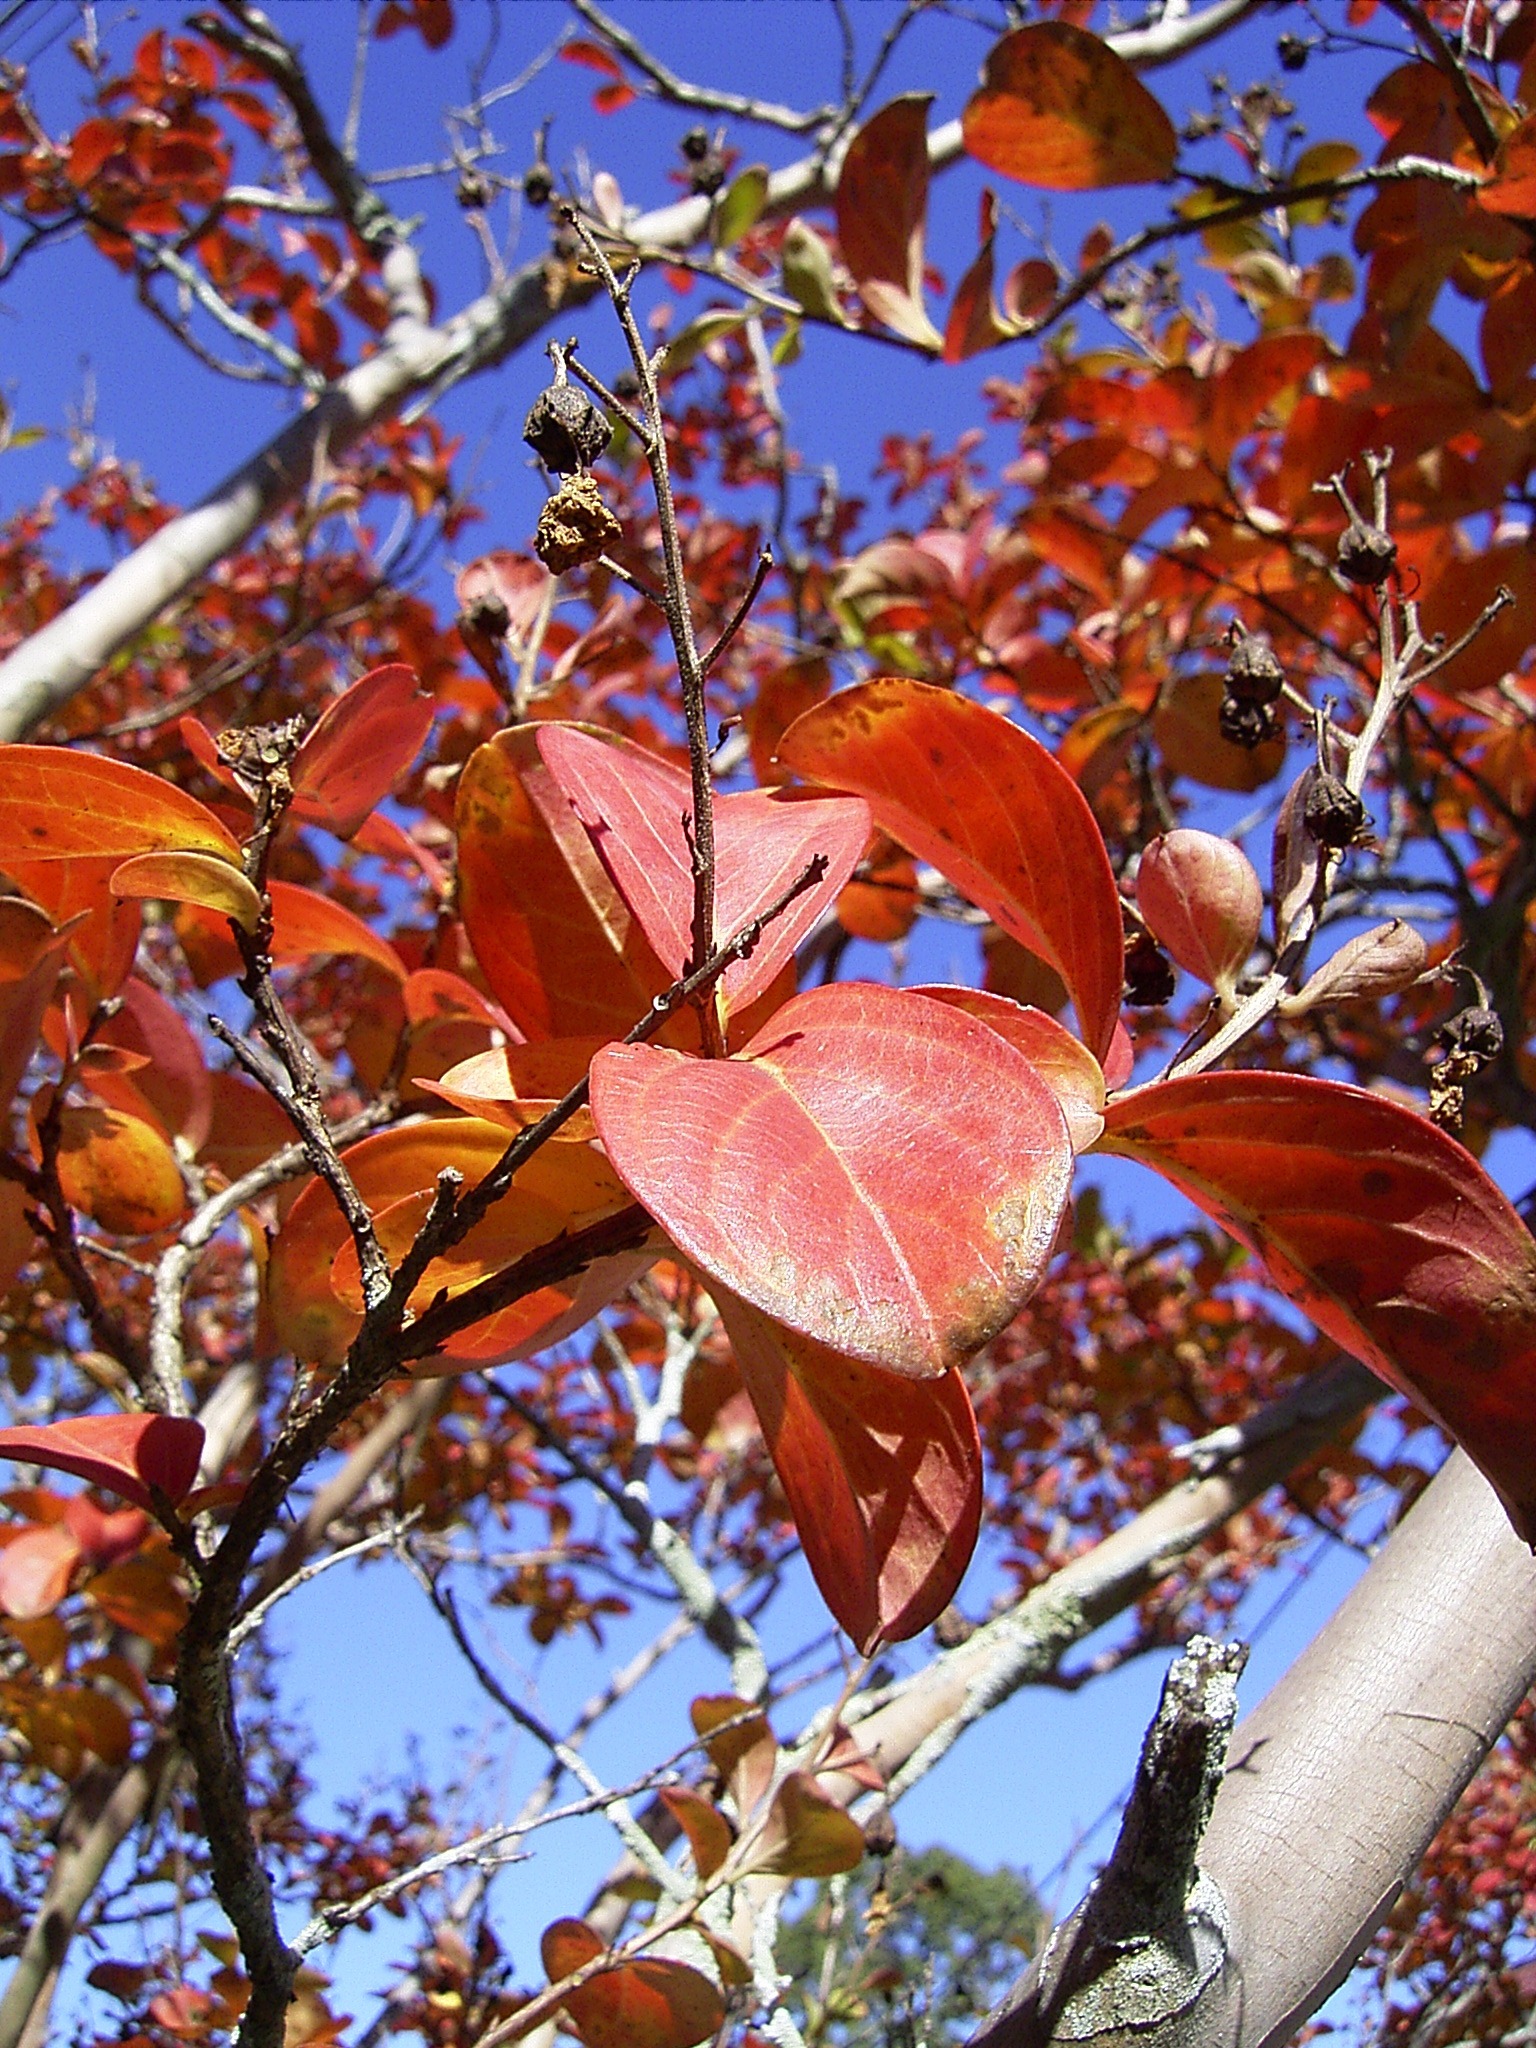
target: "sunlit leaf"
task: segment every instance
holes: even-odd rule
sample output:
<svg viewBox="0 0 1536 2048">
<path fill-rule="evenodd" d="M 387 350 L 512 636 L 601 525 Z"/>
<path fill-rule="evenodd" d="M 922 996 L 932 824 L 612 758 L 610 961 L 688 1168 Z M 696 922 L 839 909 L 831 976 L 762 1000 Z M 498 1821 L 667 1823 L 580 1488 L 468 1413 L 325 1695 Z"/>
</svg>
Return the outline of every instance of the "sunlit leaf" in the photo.
<svg viewBox="0 0 1536 2048">
<path fill-rule="evenodd" d="M 984 66 L 982 86 L 963 110 L 962 127 L 966 151 L 993 171 L 1038 187 L 1063 191 L 1163 181 L 1172 174 L 1177 156 L 1177 134 L 1166 112 L 1123 59 L 1099 38 L 1064 21 L 1045 21 L 1014 30 L 991 49 Z"/>
<path fill-rule="evenodd" d="M 201 851 L 238 866 L 240 852 L 232 835 L 205 805 L 162 778 L 118 760 L 59 747 L 17 745 L 0 747 L 0 860 L 9 870 L 12 860 L 53 860 L 84 856 L 126 856 L 151 851 Z"/>
<path fill-rule="evenodd" d="M 434 701 L 418 692 L 416 671 L 402 664 L 389 664 L 372 670 L 329 704 L 294 756 L 290 769 L 296 818 L 317 824 L 344 839 L 351 837 L 416 757 L 433 723 Z"/>
<path fill-rule="evenodd" d="M 141 1117 L 104 1105 L 66 1103 L 59 1112 L 58 1178 L 66 1199 L 113 1235 L 144 1236 L 167 1228 L 179 1220 L 186 1207 L 185 1187 L 175 1156 L 162 1134 Z"/>
<path fill-rule="evenodd" d="M 950 1007 L 902 990 L 848 982 L 809 990 L 786 1005 L 735 1059 L 708 1061 L 650 1046 L 608 1046 L 592 1062 L 592 1107 L 608 1156 L 635 1196 L 702 1270 L 794 1330 L 893 1372 L 926 1377 L 964 1360 L 1011 1320 L 1036 1286 L 1050 1255 L 1069 1183 L 1071 1148 L 1057 1098 L 1025 1058 L 988 1027 Z"/>
<path fill-rule="evenodd" d="M 739 1821 L 745 1822 L 768 1791 L 777 1766 L 778 1746 L 765 1715 L 751 1703 L 734 1695 L 711 1695 L 695 1698 L 690 1704 L 690 1717 L 696 1733 L 705 1738 L 706 1751 L 732 1797 Z"/>
<path fill-rule="evenodd" d="M 962 1377 L 953 1371 L 922 1381 L 887 1373 L 797 1335 L 719 1287 L 715 1297 L 791 1509 L 808 1565 L 830 1610 L 862 1650 L 912 1636 L 931 1623 L 953 1597 L 974 1550 L 980 1524 L 982 1465 L 976 1422 Z"/>
<path fill-rule="evenodd" d="M 176 851 L 134 855 L 114 869 L 110 880 L 114 893 L 129 898 L 193 903 L 233 920 L 248 931 L 254 931 L 261 914 L 260 894 L 239 870 L 223 860 L 204 853 Z"/>
<path fill-rule="evenodd" d="M 455 1065 L 434 1081 L 421 1081 L 422 1088 L 471 1116 L 481 1117 L 515 1131 L 536 1121 L 585 1076 L 592 1057 L 605 1041 L 590 1039 L 554 1039 L 523 1045 L 506 1045 L 481 1052 Z M 589 1110 L 579 1110 L 556 1132 L 556 1141 L 579 1142 L 590 1140 L 594 1128 Z"/>
<path fill-rule="evenodd" d="M 1056 968 L 1068 986 L 1088 1049 L 1103 1058 L 1118 1018 L 1123 970 L 1123 930 L 1117 890 L 1099 828 L 1081 792 L 1043 746 L 1001 716 L 954 693 L 901 678 L 884 678 L 841 692 L 796 720 L 781 744 L 781 756 L 796 772 L 829 786 L 849 789 L 868 797 L 879 824 L 918 856 L 936 866 L 1013 937 Z"/>
<path fill-rule="evenodd" d="M 754 1868 L 787 1877 L 804 1878 L 830 1877 L 852 1869 L 864 1858 L 865 1844 L 862 1829 L 847 1811 L 819 1787 L 809 1772 L 793 1771 L 776 1788 L 764 1830 L 760 1851 L 752 1859 Z"/>
<path fill-rule="evenodd" d="M 1082 1152 L 1095 1143 L 1103 1127 L 1106 1086 L 1105 1072 L 1083 1044 L 1053 1017 L 1040 1009 L 1019 1005 L 1001 994 L 957 985 L 918 984 L 911 991 L 952 1005 L 988 1025 L 1018 1050 L 1054 1092 L 1062 1110 L 1074 1151 Z"/>
<path fill-rule="evenodd" d="M 1294 1073 L 1213 1073 L 1156 1084 L 1110 1106 L 1103 1146 L 1154 1167 L 1262 1258 L 1275 1282 L 1324 1332 L 1433 1414 L 1473 1457 L 1499 1493 L 1524 1541 L 1536 1540 L 1536 1242 L 1508 1201 L 1466 1151 L 1423 1117 L 1384 1096 Z"/>
<path fill-rule="evenodd" d="M 688 1786 L 662 1787 L 658 1795 L 686 1837 L 693 1855 L 695 1870 L 702 1879 L 709 1879 L 724 1862 L 731 1848 L 732 1836 L 729 1824 L 714 1803 Z M 3 1581 L 4 1554 L 0 1552 L 0 1581 Z"/>
<path fill-rule="evenodd" d="M 76 1418 L 48 1424 L 0 1429 L 0 1456 L 69 1473 L 118 1495 L 147 1510 L 153 1510 L 152 1486 L 174 1503 L 185 1499 L 195 1479 L 204 1439 L 203 1426 L 194 1419 L 137 1413 Z"/>
<path fill-rule="evenodd" d="M 839 173 L 835 197 L 839 248 L 864 303 L 875 316 L 917 346 L 939 352 L 944 340 L 927 315 L 923 302 L 924 243 L 929 177 L 927 119 L 932 93 L 901 95 L 861 126 L 848 148 Z"/>
<path fill-rule="evenodd" d="M 273 928 L 272 957 L 279 964 L 294 964 L 325 955 L 353 956 L 371 961 L 397 983 L 407 979 L 407 968 L 390 942 L 342 904 L 300 885 L 275 881 L 269 884 Z"/>
<path fill-rule="evenodd" d="M 693 877 L 685 823 L 694 808 L 687 773 L 624 741 L 600 739 L 573 726 L 547 724 L 539 729 L 539 750 L 670 977 L 680 977 L 692 956 Z M 714 805 L 717 870 L 715 920 L 717 943 L 739 931 L 799 878 L 815 855 L 824 856 L 827 872 L 766 927 L 751 955 L 727 968 L 722 984 L 729 1008 L 738 1011 L 767 988 L 853 871 L 869 835 L 869 808 L 857 797 L 807 797 L 800 793 L 755 791 L 719 796 Z"/>
<path fill-rule="evenodd" d="M 9 1619 L 26 1621 L 48 1616 L 65 1596 L 82 1548 L 72 1531 L 62 1524 L 23 1526 L 0 1549 L 0 1609 Z"/>
<path fill-rule="evenodd" d="M 689 1965 L 656 1956 L 616 1963 L 565 1996 L 564 2007 L 574 2031 L 588 2048 L 693 2048 L 717 2031 L 725 2015 L 722 1997 L 714 1983 Z M 552 1983 L 600 1959 L 607 1946 L 585 1920 L 561 1919 L 546 1929 L 541 1940 L 541 1958 Z"/>
</svg>

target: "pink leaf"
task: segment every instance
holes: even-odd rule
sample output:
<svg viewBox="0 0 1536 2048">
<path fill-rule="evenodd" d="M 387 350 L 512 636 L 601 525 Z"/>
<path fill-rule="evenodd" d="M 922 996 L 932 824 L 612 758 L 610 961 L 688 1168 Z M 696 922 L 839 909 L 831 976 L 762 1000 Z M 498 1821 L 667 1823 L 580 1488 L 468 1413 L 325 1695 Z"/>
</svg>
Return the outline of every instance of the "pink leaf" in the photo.
<svg viewBox="0 0 1536 2048">
<path fill-rule="evenodd" d="M 0 1429 L 0 1455 L 70 1474 L 112 1492 L 142 1508 L 153 1511 L 152 1487 L 175 1504 L 187 1497 L 195 1479 L 204 1439 L 203 1426 L 194 1419 L 140 1413 L 84 1417 L 48 1424 Z"/>
</svg>

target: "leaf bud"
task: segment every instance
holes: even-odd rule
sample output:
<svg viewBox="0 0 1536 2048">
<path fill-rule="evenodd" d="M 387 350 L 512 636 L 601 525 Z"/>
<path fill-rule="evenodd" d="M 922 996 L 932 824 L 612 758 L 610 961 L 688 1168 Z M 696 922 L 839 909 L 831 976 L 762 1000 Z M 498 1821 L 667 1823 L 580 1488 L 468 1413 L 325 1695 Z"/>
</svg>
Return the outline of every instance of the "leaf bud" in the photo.
<svg viewBox="0 0 1536 2048">
<path fill-rule="evenodd" d="M 1222 699 L 1218 713 L 1218 728 L 1222 737 L 1232 743 L 1249 750 L 1255 749 L 1274 735 L 1278 723 L 1273 705 L 1247 701 L 1228 695 Z"/>
<path fill-rule="evenodd" d="M 1286 1015 L 1298 1015 L 1318 1006 L 1381 998 L 1411 985 L 1426 971 L 1427 947 L 1415 928 L 1398 919 L 1351 938 L 1312 974 L 1297 995 L 1281 1004 Z"/>
<path fill-rule="evenodd" d="M 1306 796 L 1303 813 L 1304 823 L 1315 840 L 1324 846 L 1339 852 L 1353 845 L 1367 829 L 1368 815 L 1363 801 L 1335 774 L 1319 774 Z"/>
<path fill-rule="evenodd" d="M 564 382 L 551 385 L 538 394 L 526 417 L 522 436 L 549 470 L 562 476 L 587 469 L 607 447 L 612 435 L 608 419 L 582 389 Z"/>
<path fill-rule="evenodd" d="M 595 480 L 585 473 L 570 477 L 544 505 L 537 524 L 534 543 L 536 555 L 553 574 L 594 561 L 622 538 L 621 523 L 603 500 Z"/>
<path fill-rule="evenodd" d="M 1149 932 L 1142 930 L 1128 935 L 1125 952 L 1125 1002 L 1133 1008 L 1159 1008 L 1171 999 L 1176 986 L 1176 976 L 1170 963 Z"/>
<path fill-rule="evenodd" d="M 1263 914 L 1263 890 L 1258 876 L 1243 851 L 1224 837 L 1191 828 L 1180 828 L 1151 842 L 1141 856 L 1136 882 L 1137 907 L 1150 932 L 1179 966 L 1210 986 L 1227 987 L 1248 959 L 1256 943 Z"/>
<path fill-rule="evenodd" d="M 1227 695 L 1244 703 L 1271 705 L 1280 697 L 1284 683 L 1284 672 L 1264 636 L 1244 634 L 1233 648 L 1224 680 Z"/>
<path fill-rule="evenodd" d="M 1336 559 L 1339 570 L 1350 581 L 1358 585 L 1377 587 L 1390 575 L 1397 557 L 1396 543 L 1382 528 L 1355 519 L 1342 533 L 1336 546 Z"/>
</svg>

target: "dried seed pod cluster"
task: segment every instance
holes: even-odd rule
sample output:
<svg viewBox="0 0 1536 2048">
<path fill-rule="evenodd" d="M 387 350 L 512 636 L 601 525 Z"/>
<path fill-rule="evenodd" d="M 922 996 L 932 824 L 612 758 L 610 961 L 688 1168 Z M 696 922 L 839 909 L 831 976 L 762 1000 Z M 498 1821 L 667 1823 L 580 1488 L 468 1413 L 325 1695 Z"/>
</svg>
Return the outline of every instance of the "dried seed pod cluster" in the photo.
<svg viewBox="0 0 1536 2048">
<path fill-rule="evenodd" d="M 606 449 L 613 433 L 605 414 L 582 389 L 560 380 L 538 393 L 526 417 L 522 437 L 551 472 L 563 476 L 586 470 Z"/>
<path fill-rule="evenodd" d="M 1265 636 L 1245 633 L 1241 632 L 1232 650 L 1223 680 L 1224 694 L 1218 714 L 1220 734 L 1231 742 L 1252 750 L 1274 735 L 1278 722 L 1276 706 L 1284 687 L 1284 673 Z"/>
<path fill-rule="evenodd" d="M 537 524 L 534 545 L 538 557 L 554 575 L 595 560 L 619 542 L 623 530 L 617 517 L 604 502 L 596 482 L 587 474 L 577 474 L 568 478 L 544 504 Z"/>
<path fill-rule="evenodd" d="M 1306 798 L 1303 815 L 1307 829 L 1319 844 L 1335 851 L 1341 851 L 1358 842 L 1368 827 L 1368 813 L 1362 800 L 1335 774 L 1325 773 L 1318 776 Z"/>
<path fill-rule="evenodd" d="M 1379 587 L 1392 572 L 1397 556 L 1397 545 L 1383 529 L 1355 518 L 1341 535 L 1336 548 L 1336 561 L 1340 571 L 1350 582 L 1367 587 Z"/>
</svg>

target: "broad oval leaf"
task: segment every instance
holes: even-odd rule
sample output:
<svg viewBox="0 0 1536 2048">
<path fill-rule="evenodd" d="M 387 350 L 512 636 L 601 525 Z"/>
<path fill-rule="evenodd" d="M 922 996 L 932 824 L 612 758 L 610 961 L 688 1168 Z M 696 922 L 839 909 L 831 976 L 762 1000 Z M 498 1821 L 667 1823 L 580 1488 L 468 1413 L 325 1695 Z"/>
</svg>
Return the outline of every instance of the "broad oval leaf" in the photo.
<svg viewBox="0 0 1536 2048">
<path fill-rule="evenodd" d="M 780 758 L 806 778 L 866 795 L 882 828 L 945 874 L 1007 933 L 1056 968 L 1068 987 L 1088 1049 L 1103 1060 L 1118 1020 L 1123 972 L 1123 927 L 1116 885 L 1100 830 L 1082 792 L 1042 745 L 1003 717 L 951 691 L 901 678 L 882 678 L 842 692 L 797 719 L 781 741 Z"/>
<path fill-rule="evenodd" d="M 980 1527 L 982 1463 L 976 1422 L 964 1381 L 956 1371 L 925 1380 L 898 1377 L 809 1341 L 716 1285 L 712 1289 L 790 1506 L 808 1566 L 829 1608 L 862 1651 L 916 1635 L 951 1602 L 974 1551 Z"/>
<path fill-rule="evenodd" d="M 350 839 L 416 757 L 431 727 L 435 709 L 432 699 L 418 693 L 416 671 L 398 662 L 374 669 L 329 704 L 301 745 L 290 767 L 295 817 L 318 825 L 344 839 Z"/>
<path fill-rule="evenodd" d="M 1045 1011 L 1018 1004 L 1002 994 L 960 986 L 923 984 L 911 991 L 952 1005 L 991 1027 L 1022 1054 L 1058 1097 L 1074 1152 L 1083 1152 L 1095 1143 L 1103 1129 L 1106 1094 L 1106 1073 L 1082 1042 Z"/>
<path fill-rule="evenodd" d="M 986 1025 L 920 995 L 870 984 L 833 984 L 796 996 L 758 1033 L 739 1058 L 706 1061 L 652 1046 L 608 1046 L 592 1062 L 592 1107 L 599 1133 L 616 1171 L 684 1253 L 711 1277 L 804 1336 L 895 1373 L 926 1378 L 965 1360 L 1008 1323 L 1035 1289 L 1051 1253 L 1069 1182 L 1072 1152 L 1058 1099 L 1025 1058 Z"/>
<path fill-rule="evenodd" d="M 915 92 L 894 100 L 863 125 L 850 143 L 839 173 L 835 199 L 839 247 L 864 304 L 880 320 L 917 346 L 938 352 L 944 340 L 927 315 L 923 302 L 924 243 L 929 177 L 927 114 L 933 94 Z"/>
<path fill-rule="evenodd" d="M 302 1359 L 324 1366 L 338 1365 L 359 1325 L 358 1315 L 332 1288 L 332 1267 L 349 1234 L 329 1189 L 316 1179 L 303 1188 L 274 1240 L 267 1270 L 268 1305 L 276 1342 Z M 500 1160 L 510 1134 L 497 1125 L 470 1118 L 440 1118 L 379 1132 L 347 1150 L 343 1156 L 361 1197 L 375 1217 L 432 1189 L 442 1168 L 457 1169 L 471 1188 Z M 609 1165 L 591 1148 L 551 1145 L 530 1159 L 503 1205 L 510 1226 L 524 1197 L 543 1223 L 553 1211 L 563 1228 L 577 1228 L 626 1204 L 626 1192 Z M 543 1322 L 579 1293 L 576 1277 L 560 1301 L 541 1304 Z M 459 1358 L 476 1355 L 456 1339 L 449 1355 Z M 606 1295 L 587 1310 L 589 1316 L 603 1305 Z"/>
<path fill-rule="evenodd" d="M 591 837 L 595 849 L 669 975 L 680 978 L 692 956 L 693 879 L 685 823 L 694 806 L 688 773 L 624 740 L 600 738 L 575 726 L 547 724 L 539 728 L 539 752 Z M 717 870 L 715 918 L 717 944 L 734 935 L 773 903 L 819 853 L 827 862 L 825 874 L 766 927 L 751 955 L 727 968 L 721 983 L 730 1012 L 738 1012 L 767 989 L 853 872 L 870 834 L 869 806 L 857 797 L 807 797 L 802 793 L 755 791 L 716 797 L 714 811 Z"/>
<path fill-rule="evenodd" d="M 1462 1146 L 1409 1108 L 1344 1084 L 1282 1072 L 1209 1073 L 1155 1084 L 1109 1107 L 1103 1147 L 1157 1169 L 1264 1261 L 1276 1283 L 1328 1335 L 1433 1414 L 1478 1464 L 1500 1495 L 1522 1540 L 1536 1542 L 1536 1243 L 1513 1207 Z"/>
<path fill-rule="evenodd" d="M 690 1786 L 661 1787 L 658 1796 L 686 1836 L 698 1876 L 706 1881 L 721 1867 L 730 1851 L 733 1839 L 729 1822 L 713 1802 Z M 0 1552 L 0 1576 L 4 1572 L 5 1553 Z"/>
<path fill-rule="evenodd" d="M 570 2023 L 587 2048 L 693 2048 L 718 2030 L 725 2015 L 721 1992 L 703 1973 L 683 1963 L 656 1956 L 616 1962 L 564 1996 L 564 2007 Z M 541 1959 L 553 1984 L 600 1959 L 607 1945 L 586 1921 L 564 1918 L 547 1927 L 541 1939 Z"/>
<path fill-rule="evenodd" d="M 158 851 L 201 851 L 238 866 L 239 849 L 231 833 L 207 807 L 162 778 L 115 759 L 57 747 L 12 745 L 0 747 L 0 861 L 9 869 L 13 860 L 31 861 L 130 855 Z"/>
<path fill-rule="evenodd" d="M 186 1206 L 185 1188 L 176 1158 L 165 1138 L 144 1118 L 104 1105 L 66 1103 L 59 1113 L 58 1179 L 66 1199 L 112 1234 L 128 1236 L 150 1235 L 177 1223 Z"/>
<path fill-rule="evenodd" d="M 371 962 L 401 985 L 407 980 L 407 968 L 390 942 L 345 906 L 301 885 L 272 881 L 268 888 L 272 917 L 272 958 L 279 964 L 292 964 L 325 955 L 360 957 Z"/>
<path fill-rule="evenodd" d="M 43 1425 L 0 1428 L 0 1455 L 73 1475 L 153 1512 L 152 1487 L 176 1504 L 186 1497 L 195 1481 L 204 1440 L 203 1426 L 194 1419 L 142 1413 L 82 1417 Z"/>
<path fill-rule="evenodd" d="M 1077 190 L 1163 181 L 1173 173 L 1178 151 L 1177 135 L 1167 113 L 1124 60 L 1101 39 L 1066 22 L 1047 21 L 1018 28 L 993 47 L 985 63 L 982 85 L 961 114 L 966 152 L 992 170 L 1030 185 L 1053 190 Z"/>
<path fill-rule="evenodd" d="M 765 1826 L 760 1853 L 753 1858 L 753 1868 L 782 1876 L 816 1878 L 833 1876 L 855 1868 L 865 1855 L 865 1838 L 856 1820 L 805 1771 L 792 1771 L 777 1786 Z"/>
<path fill-rule="evenodd" d="M 51 1614 L 68 1592 L 70 1580 L 83 1552 L 73 1532 L 63 1524 L 22 1526 L 0 1550 L 0 1608 L 9 1620 L 29 1621 Z"/>
<path fill-rule="evenodd" d="M 498 734 L 474 753 L 460 778 L 457 801 L 458 867 L 461 915 L 476 957 L 495 998 L 527 1037 L 623 1036 L 671 981 L 539 754 L 537 731 L 527 726 Z"/>
<path fill-rule="evenodd" d="M 124 898 L 193 903 L 230 919 L 251 933 L 261 919 L 261 896 L 242 872 L 225 860 L 200 852 L 177 851 L 136 854 L 116 867 L 111 876 L 112 891 Z"/>
</svg>

